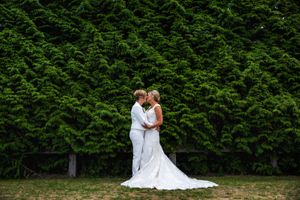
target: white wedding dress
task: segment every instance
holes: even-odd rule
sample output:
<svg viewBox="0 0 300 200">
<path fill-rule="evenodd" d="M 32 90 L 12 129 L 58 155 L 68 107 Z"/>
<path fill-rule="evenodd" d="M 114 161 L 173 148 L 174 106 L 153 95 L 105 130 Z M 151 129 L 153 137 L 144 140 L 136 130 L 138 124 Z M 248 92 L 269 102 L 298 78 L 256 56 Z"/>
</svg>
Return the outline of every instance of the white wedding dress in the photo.
<svg viewBox="0 0 300 200">
<path fill-rule="evenodd" d="M 146 130 L 144 143 L 142 156 L 141 167 L 139 171 L 130 179 L 120 184 L 123 186 L 126 186 L 132 188 L 155 188 L 159 190 L 191 189 L 196 188 L 204 188 L 213 187 L 218 185 L 212 182 L 203 180 L 199 180 L 191 178 L 187 176 L 174 165 L 165 154 L 160 144 L 159 138 L 159 133 L 156 129 Z M 149 109 L 146 114 L 150 123 L 154 123 L 156 120 L 156 116 L 154 108 L 161 105 L 156 104 L 153 108 Z"/>
</svg>

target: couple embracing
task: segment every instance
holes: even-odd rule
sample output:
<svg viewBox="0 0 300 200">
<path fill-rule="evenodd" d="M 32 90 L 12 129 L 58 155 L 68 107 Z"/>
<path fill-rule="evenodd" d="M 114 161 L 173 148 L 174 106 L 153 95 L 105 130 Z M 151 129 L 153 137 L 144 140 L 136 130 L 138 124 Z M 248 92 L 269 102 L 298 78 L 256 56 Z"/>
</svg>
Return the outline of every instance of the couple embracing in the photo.
<svg viewBox="0 0 300 200">
<path fill-rule="evenodd" d="M 209 181 L 193 179 L 188 177 L 173 164 L 165 154 L 160 144 L 159 126 L 163 123 L 163 119 L 162 108 L 158 103 L 160 99 L 160 95 L 158 91 L 154 90 L 147 93 L 143 90 L 136 90 L 134 94 L 136 101 L 131 110 L 132 123 L 130 133 L 130 138 L 132 142 L 133 149 L 132 172 L 132 178 L 120 184 L 132 188 L 155 188 L 161 190 L 189 189 L 198 188 L 204 188 L 213 187 L 218 185 Z M 142 105 L 147 101 L 151 105 L 147 111 L 144 111 Z"/>
</svg>

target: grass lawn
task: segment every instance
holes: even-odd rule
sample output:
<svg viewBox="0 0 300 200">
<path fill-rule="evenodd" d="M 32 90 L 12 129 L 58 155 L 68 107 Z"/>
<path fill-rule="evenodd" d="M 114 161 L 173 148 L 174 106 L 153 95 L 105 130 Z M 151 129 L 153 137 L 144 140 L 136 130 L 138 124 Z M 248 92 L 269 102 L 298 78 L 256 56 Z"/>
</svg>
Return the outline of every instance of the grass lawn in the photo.
<svg viewBox="0 0 300 200">
<path fill-rule="evenodd" d="M 82 199 L 86 199 L 90 200 L 97 199 L 139 199 L 143 200 L 152 199 L 168 199 L 172 200 L 177 199 L 214 199 L 218 200 L 233 199 L 268 199 L 272 200 L 279 199 L 300 199 L 300 177 L 298 176 L 247 176 L 224 176 L 222 177 L 197 177 L 201 179 L 209 180 L 218 183 L 219 187 L 204 189 L 183 190 L 165 191 L 160 191 L 153 189 L 132 189 L 120 186 L 120 183 L 126 179 L 122 178 L 77 178 L 73 179 L 67 178 L 28 179 L 14 180 L 0 180 L 0 200 L 21 199 L 65 199 L 69 200 Z"/>
</svg>

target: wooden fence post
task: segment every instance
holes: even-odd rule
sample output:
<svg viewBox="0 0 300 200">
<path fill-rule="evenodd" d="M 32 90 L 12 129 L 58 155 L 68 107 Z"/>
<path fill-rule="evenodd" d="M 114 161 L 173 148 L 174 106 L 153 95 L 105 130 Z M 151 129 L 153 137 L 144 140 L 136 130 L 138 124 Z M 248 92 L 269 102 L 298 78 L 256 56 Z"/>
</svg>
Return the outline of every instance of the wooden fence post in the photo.
<svg viewBox="0 0 300 200">
<path fill-rule="evenodd" d="M 278 156 L 277 158 L 276 154 L 273 154 L 271 157 L 271 164 L 273 168 L 274 169 L 278 168 Z"/>
<path fill-rule="evenodd" d="M 69 177 L 76 177 L 77 160 L 76 154 L 74 153 L 70 153 L 69 156 L 69 160 L 68 173 Z"/>
</svg>

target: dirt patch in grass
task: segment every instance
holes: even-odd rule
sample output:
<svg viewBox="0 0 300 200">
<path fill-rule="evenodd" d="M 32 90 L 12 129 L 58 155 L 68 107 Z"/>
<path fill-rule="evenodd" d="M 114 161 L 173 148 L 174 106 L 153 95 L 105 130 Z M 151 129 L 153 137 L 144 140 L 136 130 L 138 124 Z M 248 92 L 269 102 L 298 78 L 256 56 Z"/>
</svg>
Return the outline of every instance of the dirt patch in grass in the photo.
<svg viewBox="0 0 300 200">
<path fill-rule="evenodd" d="M 243 199 L 254 200 L 258 199 L 263 200 L 273 200 L 300 199 L 300 177 L 291 178 L 283 179 L 280 177 L 275 177 L 271 180 L 268 176 L 265 180 L 264 177 L 257 177 L 257 180 L 249 180 L 249 182 L 245 181 L 245 177 L 241 177 L 241 180 L 229 185 L 224 184 L 224 185 L 221 184 L 217 189 L 213 191 L 211 199 L 227 200 L 228 199 Z M 231 179 L 227 179 L 227 181 Z"/>
</svg>

